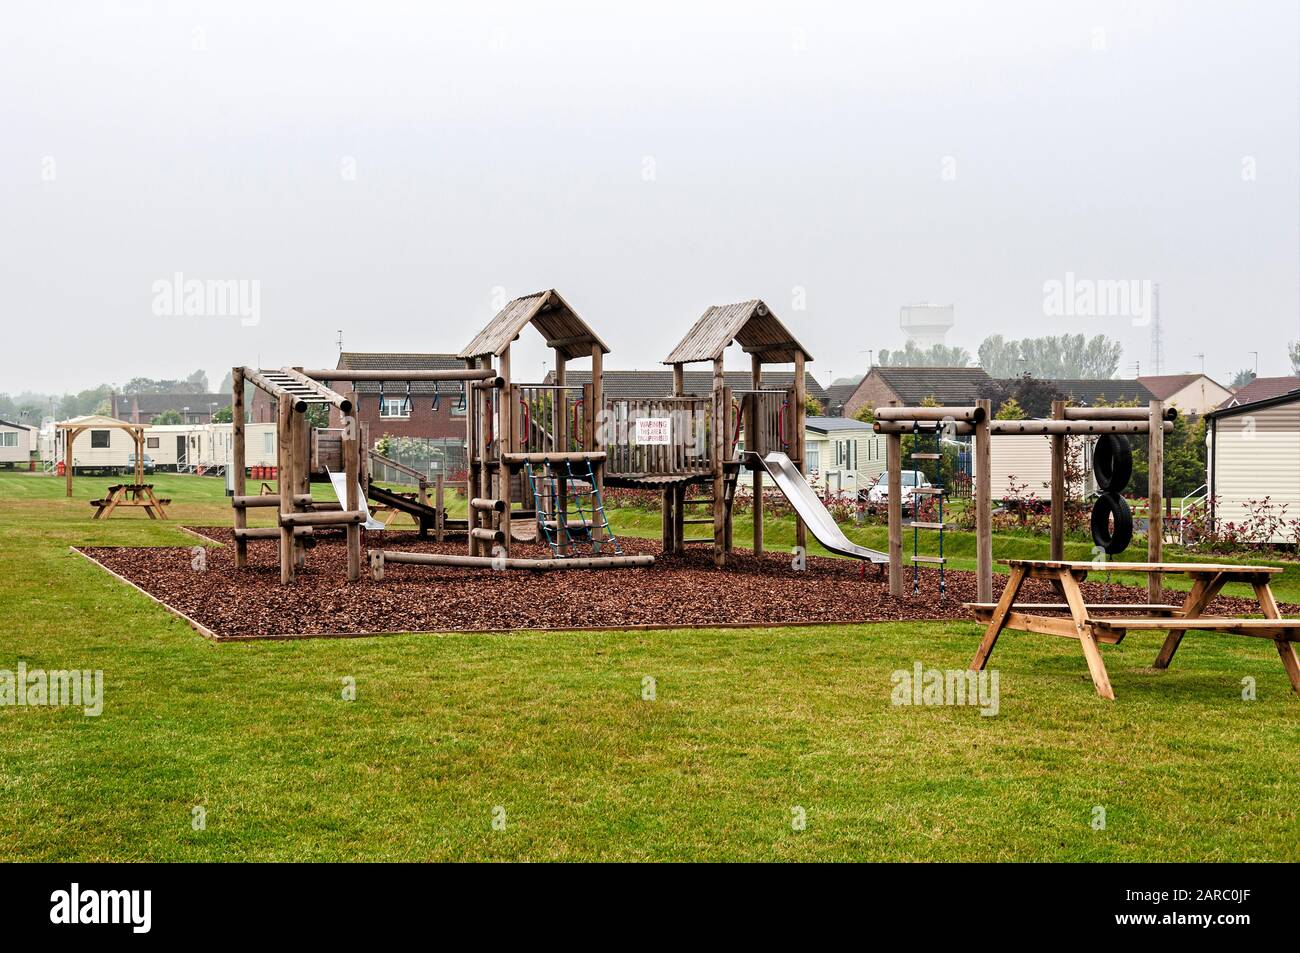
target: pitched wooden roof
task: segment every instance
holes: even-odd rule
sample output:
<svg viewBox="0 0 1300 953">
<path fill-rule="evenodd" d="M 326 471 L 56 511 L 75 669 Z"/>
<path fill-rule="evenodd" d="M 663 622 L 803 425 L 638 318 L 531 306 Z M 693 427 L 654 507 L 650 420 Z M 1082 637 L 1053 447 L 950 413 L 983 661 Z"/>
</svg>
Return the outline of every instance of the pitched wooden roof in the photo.
<svg viewBox="0 0 1300 953">
<path fill-rule="evenodd" d="M 792 363 L 800 352 L 809 362 L 813 358 L 793 337 L 771 310 L 759 299 L 708 308 L 663 363 L 670 364 L 710 361 L 719 358 L 734 339 L 748 352 L 758 353 L 763 363 Z"/>
<path fill-rule="evenodd" d="M 605 368 L 602 372 L 602 390 L 607 398 L 654 398 L 670 396 L 673 392 L 673 374 L 671 370 L 612 370 Z M 687 371 L 682 375 L 686 395 L 709 395 L 712 389 L 713 377 L 711 370 Z M 762 372 L 761 381 L 763 388 L 784 389 L 792 383 L 795 374 L 789 370 Z M 734 390 L 749 390 L 752 386 L 751 371 L 724 371 L 724 384 Z M 811 373 L 805 371 L 805 389 L 807 394 L 821 401 L 826 401 L 828 394 Z M 575 369 L 566 372 L 566 383 L 575 386 L 585 385 L 591 381 L 591 371 Z M 555 384 L 554 370 L 546 373 L 543 384 Z"/>
<path fill-rule="evenodd" d="M 554 289 L 551 289 L 511 300 L 457 356 L 462 359 L 501 355 L 518 336 L 525 326 L 532 323 L 543 336 L 548 346 L 558 349 L 566 360 L 591 356 L 593 346 L 599 346 L 603 353 L 609 353 L 609 348 Z"/>
</svg>

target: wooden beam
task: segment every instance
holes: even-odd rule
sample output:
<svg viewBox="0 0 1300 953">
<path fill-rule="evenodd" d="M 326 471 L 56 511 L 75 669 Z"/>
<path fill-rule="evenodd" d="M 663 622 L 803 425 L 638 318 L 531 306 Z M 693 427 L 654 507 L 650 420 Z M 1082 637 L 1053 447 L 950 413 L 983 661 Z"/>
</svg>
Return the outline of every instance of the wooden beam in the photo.
<svg viewBox="0 0 1300 953">
<path fill-rule="evenodd" d="M 1050 529 L 1050 554 L 1052 559 L 1063 559 L 1064 545 L 1065 509 L 1068 504 L 1066 497 L 1065 472 L 1066 454 L 1066 436 L 1062 434 L 1053 434 L 1050 439 L 1051 443 L 1051 498 Z M 1052 405 L 1052 418 L 1058 420 L 1064 419 L 1066 404 L 1065 400 L 1053 400 Z"/>
<path fill-rule="evenodd" d="M 991 458 L 990 426 L 991 402 L 986 398 L 977 402 L 984 411 L 983 419 L 976 425 L 974 456 L 975 460 L 975 496 L 977 579 L 977 594 L 979 601 L 989 601 L 992 597 L 992 541 Z"/>
<path fill-rule="evenodd" d="M 232 367 L 232 456 L 233 496 L 236 501 L 246 495 L 246 445 L 245 422 L 245 381 L 242 367 Z M 235 557 L 236 568 L 247 567 L 247 540 L 236 532 Z M 235 507 L 233 520 L 235 531 L 247 527 L 247 513 L 243 507 Z"/>
<path fill-rule="evenodd" d="M 792 439 L 797 452 L 796 464 L 800 473 L 806 477 L 807 472 L 806 461 L 806 401 L 805 356 L 801 347 L 795 354 L 794 367 L 794 398 L 793 431 Z M 808 533 L 806 524 L 796 516 L 795 525 L 795 543 L 806 554 L 808 546 Z"/>
<path fill-rule="evenodd" d="M 355 417 L 349 415 L 343 419 L 343 432 L 341 442 L 341 451 L 343 455 L 346 486 L 345 499 L 341 501 L 345 511 L 361 511 L 361 504 L 359 488 L 361 457 L 358 423 Z M 361 520 L 346 526 L 347 576 L 349 583 L 360 581 L 362 568 Z"/>
<path fill-rule="evenodd" d="M 1158 563 L 1162 562 L 1163 539 L 1164 430 L 1160 424 L 1164 417 L 1163 401 L 1153 399 L 1149 404 L 1148 473 L 1149 506 L 1148 541 L 1148 562 Z M 1162 579 L 1160 573 L 1151 573 L 1148 577 L 1148 594 L 1150 603 L 1160 601 Z"/>
<path fill-rule="evenodd" d="M 902 538 L 901 435 L 893 432 L 886 437 L 886 456 L 888 479 L 887 511 L 888 515 L 888 551 L 889 559 L 888 574 L 890 596 L 896 598 L 903 598 L 902 563 Z"/>
<path fill-rule="evenodd" d="M 753 506 L 752 510 L 753 532 L 753 551 L 756 556 L 762 556 L 764 551 L 763 472 L 761 468 L 755 467 L 752 472 Z M 757 447 L 756 440 L 759 427 L 759 402 L 757 394 L 750 394 L 745 397 L 748 408 L 748 418 L 746 424 L 746 449 L 757 452 L 767 448 Z M 761 389 L 762 369 L 762 361 L 756 353 L 751 358 L 751 385 L 754 390 Z"/>
<path fill-rule="evenodd" d="M 291 401 L 282 399 L 277 402 L 277 486 L 279 494 L 279 513 L 281 517 L 293 513 L 292 457 L 294 446 L 294 437 L 292 425 L 294 410 Z M 282 585 L 291 585 L 295 578 L 295 552 L 293 526 L 280 522 L 280 564 Z"/>
</svg>

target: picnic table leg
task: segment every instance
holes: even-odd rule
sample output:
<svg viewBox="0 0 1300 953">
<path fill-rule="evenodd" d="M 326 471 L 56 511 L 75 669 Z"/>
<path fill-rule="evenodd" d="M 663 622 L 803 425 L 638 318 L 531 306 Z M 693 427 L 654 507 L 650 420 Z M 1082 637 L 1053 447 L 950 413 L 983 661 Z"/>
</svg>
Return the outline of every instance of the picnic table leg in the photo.
<svg viewBox="0 0 1300 953">
<path fill-rule="evenodd" d="M 157 517 L 165 520 L 167 517 L 165 510 L 151 488 L 146 491 L 153 507 L 149 510 L 151 517 L 156 510 Z"/>
<path fill-rule="evenodd" d="M 970 670 L 979 671 L 983 670 L 994 647 L 1017 595 L 1026 576 L 1026 570 L 1022 567 L 1016 566 L 1011 569 L 1010 577 L 990 619 L 979 647 L 969 666 Z"/>
<path fill-rule="evenodd" d="M 1300 660 L 1294 643 L 1281 638 L 1275 638 L 1274 642 L 1295 692 L 1300 694 Z M 1268 581 L 1265 579 L 1252 584 L 1263 613 L 1268 619 L 1278 619 L 1282 617 Z"/>
<path fill-rule="evenodd" d="M 1226 583 L 1226 578 L 1221 572 L 1210 575 L 1199 575 L 1195 577 L 1194 585 L 1185 600 L 1181 612 L 1182 618 L 1195 618 L 1200 616 Z M 1172 629 L 1167 632 L 1166 638 L 1153 664 L 1153 668 L 1162 669 L 1167 668 L 1178 648 L 1187 630 L 1183 629 Z"/>
<path fill-rule="evenodd" d="M 1060 571 L 1060 582 L 1066 598 L 1076 630 L 1097 694 L 1113 701 L 1115 696 L 1097 643 L 1088 617 L 1084 599 L 1079 584 L 1072 571 L 1067 568 Z"/>
<path fill-rule="evenodd" d="M 122 491 L 121 489 L 111 493 L 106 505 L 103 510 L 103 518 L 108 519 L 112 514 L 118 505 Z"/>
</svg>

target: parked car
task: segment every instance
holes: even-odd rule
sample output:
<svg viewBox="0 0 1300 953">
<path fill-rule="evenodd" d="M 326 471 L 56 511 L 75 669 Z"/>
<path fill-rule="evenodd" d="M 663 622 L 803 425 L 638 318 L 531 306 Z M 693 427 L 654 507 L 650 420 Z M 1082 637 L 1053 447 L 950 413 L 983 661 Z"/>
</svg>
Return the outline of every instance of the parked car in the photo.
<svg viewBox="0 0 1300 953">
<path fill-rule="evenodd" d="M 865 501 L 869 511 L 873 511 L 888 504 L 889 478 L 887 472 L 881 474 L 874 485 L 864 491 L 860 491 L 860 495 Z M 905 470 L 900 473 L 903 506 L 910 504 L 914 488 L 929 488 L 931 485 L 923 472 L 916 470 Z"/>
<path fill-rule="evenodd" d="M 133 472 L 136 465 L 135 453 L 133 452 L 128 455 L 128 461 L 127 466 L 121 473 L 125 475 Z M 154 463 L 150 455 L 144 454 L 144 472 L 151 475 L 155 470 Z"/>
</svg>

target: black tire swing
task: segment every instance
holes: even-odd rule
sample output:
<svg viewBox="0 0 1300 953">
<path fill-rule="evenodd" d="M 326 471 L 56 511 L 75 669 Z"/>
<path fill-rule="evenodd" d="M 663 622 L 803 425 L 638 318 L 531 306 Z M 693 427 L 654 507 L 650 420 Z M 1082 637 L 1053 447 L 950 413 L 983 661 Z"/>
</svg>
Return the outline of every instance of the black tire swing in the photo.
<svg viewBox="0 0 1300 953">
<path fill-rule="evenodd" d="M 1131 478 L 1133 464 L 1131 447 L 1126 439 L 1116 434 L 1107 434 L 1100 437 L 1094 449 L 1092 464 L 1094 476 L 1101 492 L 1094 503 L 1090 519 L 1091 534 L 1095 545 L 1108 555 L 1116 555 L 1127 549 L 1133 537 L 1133 520 L 1131 510 L 1121 494 Z"/>
</svg>

